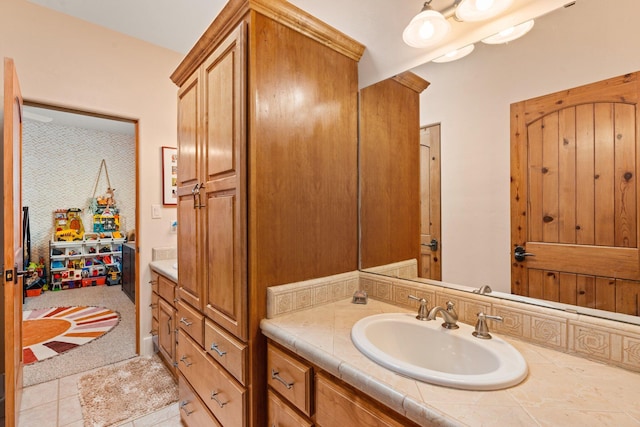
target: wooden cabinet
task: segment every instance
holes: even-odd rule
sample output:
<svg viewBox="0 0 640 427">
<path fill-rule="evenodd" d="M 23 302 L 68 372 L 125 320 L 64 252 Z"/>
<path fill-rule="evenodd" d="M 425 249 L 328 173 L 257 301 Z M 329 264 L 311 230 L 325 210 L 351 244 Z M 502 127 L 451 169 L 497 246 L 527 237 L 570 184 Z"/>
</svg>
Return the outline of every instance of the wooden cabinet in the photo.
<svg viewBox="0 0 640 427">
<path fill-rule="evenodd" d="M 420 165 L 419 100 L 420 94 L 429 83 L 411 72 L 406 72 L 362 89 L 360 95 L 360 146 L 361 230 L 361 268 L 367 268 L 412 259 L 420 260 Z M 389 218 L 402 218 L 401 222 Z"/>
<path fill-rule="evenodd" d="M 169 365 L 174 365 L 176 358 L 176 308 L 170 305 L 163 299 L 159 299 L 158 310 L 158 347 L 160 352 Z M 175 376 L 175 368 L 172 370 Z"/>
<path fill-rule="evenodd" d="M 269 425 L 288 426 L 320 426 L 331 427 L 335 426 L 400 427 L 416 427 L 414 423 L 331 375 L 315 367 L 311 363 L 269 341 L 267 353 L 267 380 L 269 385 L 268 396 L 268 413 Z"/>
<path fill-rule="evenodd" d="M 122 246 L 122 290 L 128 297 L 135 305 L 136 272 L 135 253 L 135 242 L 127 243 Z"/>
<path fill-rule="evenodd" d="M 152 312 L 152 329 L 151 333 L 155 336 L 157 349 L 161 357 L 174 376 L 177 376 L 177 343 L 178 313 L 176 305 L 175 293 L 176 283 L 164 276 L 152 271 L 152 280 L 151 278 L 152 290 L 151 306 Z"/>
<path fill-rule="evenodd" d="M 259 331 L 259 321 L 266 316 L 266 287 L 357 270 L 357 63 L 365 47 L 283 0 L 230 0 L 170 78 L 178 85 L 178 254 L 180 269 L 178 284 L 179 317 L 190 310 L 204 317 L 204 339 L 185 331 L 185 335 L 201 346 L 207 369 L 220 369 L 246 391 L 246 412 L 241 424 L 227 424 L 214 413 L 221 425 L 235 426 L 264 426 L 267 405 L 266 384 L 266 341 Z M 200 390 L 186 376 L 186 380 L 198 394 Z M 201 398 L 206 403 L 211 400 L 208 395 Z M 180 329 L 188 329 L 180 322 Z"/>
</svg>

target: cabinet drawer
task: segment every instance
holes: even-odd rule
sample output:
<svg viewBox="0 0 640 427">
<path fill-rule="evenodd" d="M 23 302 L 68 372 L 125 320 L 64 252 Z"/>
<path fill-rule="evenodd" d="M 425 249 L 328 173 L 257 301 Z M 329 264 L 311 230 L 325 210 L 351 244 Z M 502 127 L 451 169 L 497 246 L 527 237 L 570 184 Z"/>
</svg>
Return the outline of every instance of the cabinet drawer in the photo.
<svg viewBox="0 0 640 427">
<path fill-rule="evenodd" d="M 152 312 L 152 317 L 156 319 L 157 321 L 158 315 L 158 309 L 159 297 L 157 293 L 156 292 L 152 292 L 151 299 L 151 303 L 150 307 Z"/>
<path fill-rule="evenodd" d="M 372 403 L 359 396 L 348 388 L 342 386 L 323 375 L 318 374 L 315 381 L 316 389 L 316 422 L 318 426 L 346 426 L 365 425 L 369 427 L 400 427 L 416 425 L 410 421 L 404 422 L 398 422 L 402 417 L 396 414 L 392 417 L 384 413 L 379 409 Z"/>
<path fill-rule="evenodd" d="M 244 385 L 246 385 L 246 379 L 245 364 L 247 350 L 247 346 L 233 337 L 209 319 L 205 319 L 204 336 L 204 348 L 214 360 L 221 364 L 228 372 Z"/>
<path fill-rule="evenodd" d="M 222 425 L 227 426 L 241 427 L 246 426 L 246 390 L 241 386 L 215 362 L 210 358 L 204 350 L 191 339 L 184 331 L 179 330 L 178 350 L 179 370 L 184 376 L 209 409 Z"/>
<path fill-rule="evenodd" d="M 176 287 L 175 283 L 163 276 L 158 276 L 158 292 L 161 298 L 165 299 L 169 303 L 175 306 L 176 300 L 175 302 L 176 296 L 175 291 Z"/>
<path fill-rule="evenodd" d="M 268 390 L 268 426 L 289 427 L 312 427 L 313 425 L 311 422 L 300 416 L 277 396 L 277 395 L 270 390 Z"/>
<path fill-rule="evenodd" d="M 182 329 L 202 347 L 204 347 L 204 336 L 203 332 L 204 316 L 187 304 L 181 301 L 177 302 L 178 316 L 178 323 L 180 328 Z"/>
<path fill-rule="evenodd" d="M 159 275 L 153 271 L 151 273 L 151 278 L 149 282 L 149 283 L 151 286 L 152 292 L 158 293 L 158 279 Z"/>
<path fill-rule="evenodd" d="M 179 392 L 179 404 L 181 419 L 184 424 L 189 427 L 196 427 L 209 426 L 222 427 L 215 419 L 181 374 L 179 376 L 178 382 Z"/>
<path fill-rule="evenodd" d="M 305 364 L 269 343 L 267 351 L 267 378 L 268 384 L 307 416 L 311 416 L 311 398 L 312 376 L 311 367 Z"/>
</svg>

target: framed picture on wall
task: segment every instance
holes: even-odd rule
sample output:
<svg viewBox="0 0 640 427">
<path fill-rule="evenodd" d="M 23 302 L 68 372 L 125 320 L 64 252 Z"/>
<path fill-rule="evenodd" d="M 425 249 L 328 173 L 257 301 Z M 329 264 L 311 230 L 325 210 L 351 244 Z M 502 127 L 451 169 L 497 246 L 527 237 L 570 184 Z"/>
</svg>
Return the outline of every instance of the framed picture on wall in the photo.
<svg viewBox="0 0 640 427">
<path fill-rule="evenodd" d="M 162 147 L 162 173 L 163 195 L 163 205 L 177 205 L 177 148 L 173 147 Z"/>
</svg>

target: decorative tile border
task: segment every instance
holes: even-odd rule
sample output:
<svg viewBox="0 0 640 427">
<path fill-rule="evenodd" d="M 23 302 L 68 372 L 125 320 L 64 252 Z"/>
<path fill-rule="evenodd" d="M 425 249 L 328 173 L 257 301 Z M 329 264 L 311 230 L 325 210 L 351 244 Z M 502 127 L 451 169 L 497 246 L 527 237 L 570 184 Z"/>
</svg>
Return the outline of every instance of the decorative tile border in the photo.
<svg viewBox="0 0 640 427">
<path fill-rule="evenodd" d="M 310 308 L 315 306 L 337 301 L 352 297 L 354 292 L 359 289 L 359 272 L 355 271 L 327 277 L 277 286 L 267 288 L 267 318 L 273 318 L 282 315 Z"/>
<path fill-rule="evenodd" d="M 152 261 L 156 261 L 172 259 L 177 259 L 177 247 L 159 247 L 157 248 L 152 248 Z"/>
<path fill-rule="evenodd" d="M 425 283 L 391 277 L 384 277 L 366 272 L 360 272 L 360 282 L 363 289 L 371 288 L 374 283 L 377 291 L 384 283 L 384 292 L 369 292 L 371 297 L 393 304 L 418 308 L 416 302 L 401 303 L 402 298 L 396 297 L 410 293 L 428 298 L 430 307 L 435 305 L 445 306 L 447 301 L 453 301 L 461 321 L 474 325 L 477 318 L 477 313 L 481 311 L 502 317 L 504 322 L 492 322 L 489 326 L 490 330 L 559 351 L 618 366 L 630 370 L 640 372 L 640 326 L 566 312 L 554 309 L 460 291 L 441 286 L 437 282 L 425 280 Z"/>
<path fill-rule="evenodd" d="M 365 272 L 354 271 L 329 277 L 267 288 L 267 317 L 271 318 L 351 297 L 357 289 L 365 290 L 371 298 L 406 308 L 417 309 L 419 303 L 408 298 L 408 294 L 427 299 L 429 307 L 436 305 L 445 307 L 447 301 L 453 301 L 461 321 L 474 326 L 479 312 L 501 316 L 503 322 L 492 322 L 489 326 L 490 330 L 559 351 L 618 366 L 630 370 L 640 372 L 640 326 L 634 325 L 543 307 L 461 291 L 442 286 L 440 282 L 425 280 L 425 283 Z"/>
</svg>

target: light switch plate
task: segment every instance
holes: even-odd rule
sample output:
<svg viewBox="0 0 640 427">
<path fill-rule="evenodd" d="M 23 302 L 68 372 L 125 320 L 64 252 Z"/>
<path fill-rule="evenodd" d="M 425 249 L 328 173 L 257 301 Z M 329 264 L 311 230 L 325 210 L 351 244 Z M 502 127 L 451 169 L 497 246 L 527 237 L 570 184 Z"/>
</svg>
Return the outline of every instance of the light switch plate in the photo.
<svg viewBox="0 0 640 427">
<path fill-rule="evenodd" d="M 160 219 L 161 217 L 161 209 L 160 205 L 156 204 L 154 204 L 151 206 L 152 210 L 152 219 Z"/>
</svg>

